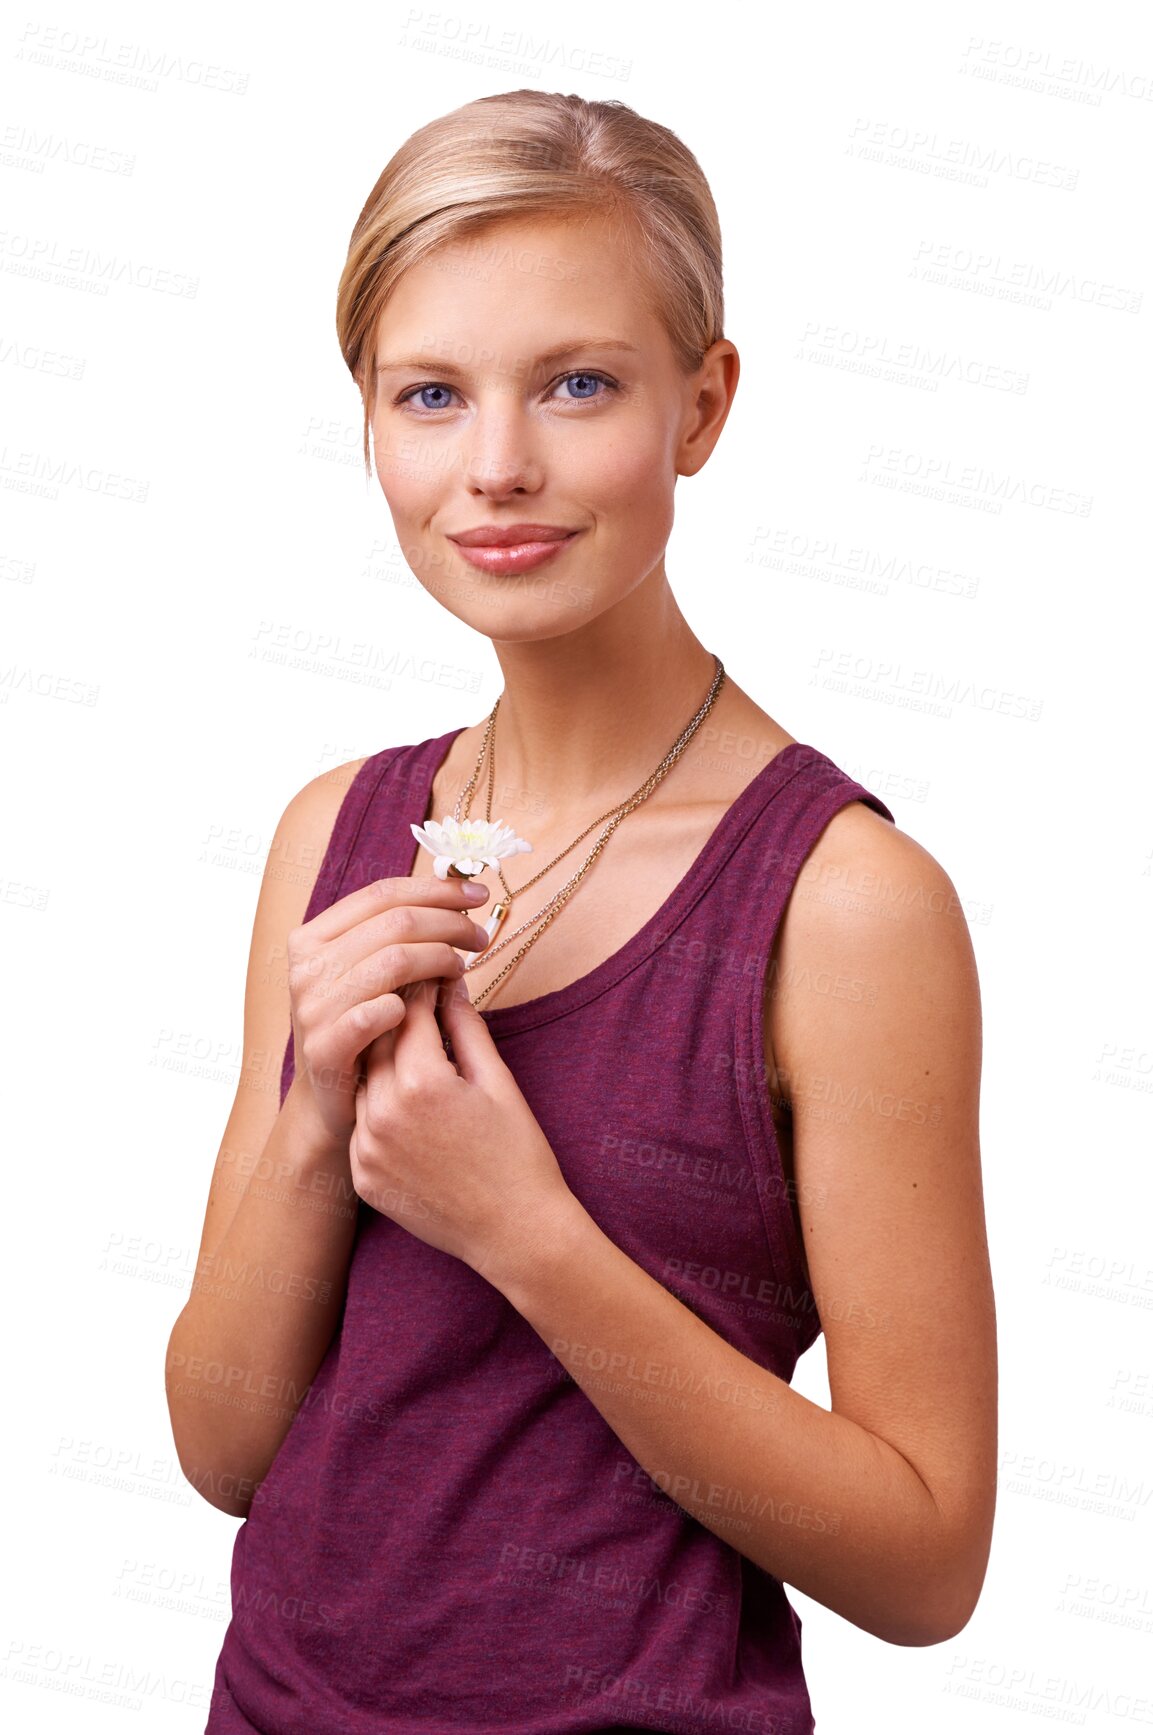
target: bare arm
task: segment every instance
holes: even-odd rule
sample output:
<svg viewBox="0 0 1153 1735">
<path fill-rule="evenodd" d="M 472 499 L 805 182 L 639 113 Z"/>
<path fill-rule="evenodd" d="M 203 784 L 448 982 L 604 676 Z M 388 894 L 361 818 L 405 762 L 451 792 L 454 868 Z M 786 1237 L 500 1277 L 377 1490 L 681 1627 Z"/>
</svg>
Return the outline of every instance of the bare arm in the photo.
<svg viewBox="0 0 1153 1735">
<path fill-rule="evenodd" d="M 783 921 L 767 1031 L 792 1102 L 796 1183 L 809 1270 L 827 1342 L 832 1410 L 826 1411 L 733 1347 L 615 1245 L 575 1200 L 534 1223 L 533 1237 L 505 1247 L 487 1276 L 529 1321 L 659 1488 L 738 1551 L 863 1629 L 896 1645 L 936 1644 L 962 1630 L 976 1605 L 987 1564 L 995 1503 L 996 1355 L 994 1309 L 984 1225 L 978 1142 L 981 1013 L 969 935 L 952 885 L 931 855 L 859 803 L 835 815 L 813 851 Z M 828 972 L 876 984 L 872 1002 L 816 994 L 807 985 Z M 847 904 L 820 895 L 850 873 L 876 887 Z"/>
<path fill-rule="evenodd" d="M 285 811 L 266 866 L 254 927 L 245 1004 L 245 1069 L 215 1167 L 192 1294 L 169 1336 L 166 1388 L 177 1451 L 186 1476 L 211 1503 L 235 1516 L 245 1515 L 303 1401 L 335 1333 L 342 1310 L 359 1204 L 349 1157 L 362 1053 L 406 1018 L 409 986 L 462 971 L 461 946 L 472 949 L 488 937 L 466 911 L 461 883 L 430 876 L 382 879 L 351 891 L 303 922 L 312 887 L 343 795 L 362 760 L 307 785 Z M 288 1030 L 295 1030 L 296 1071 L 282 1109 L 278 1104 L 281 1063 Z M 280 859 L 311 862 L 311 874 L 284 876 Z"/>
<path fill-rule="evenodd" d="M 286 936 L 301 923 L 341 801 L 362 760 L 314 780 L 288 803 L 270 849 L 254 921 L 244 1005 L 244 1067 L 214 1168 L 192 1292 L 169 1337 L 165 1382 L 174 1439 L 183 1471 L 210 1503 L 233 1516 L 246 1516 L 256 1485 L 267 1471 L 331 1342 L 343 1303 L 357 1204 L 346 1151 L 319 1136 L 313 1119 L 299 1114 L 295 1084 L 279 1109 L 280 1065 L 291 1022 Z M 279 865 L 305 862 L 307 872 Z"/>
<path fill-rule="evenodd" d="M 222 1241 L 200 1254 L 190 1296 L 170 1335 L 164 1379 L 178 1457 L 189 1481 L 210 1503 L 233 1516 L 246 1516 L 257 1486 L 267 1472 L 331 1343 L 343 1305 L 358 1203 L 349 1172 L 348 1155 L 315 1136 L 311 1119 L 295 1112 L 292 1089 L 259 1157 L 241 1147 L 222 1146 L 220 1186 L 237 1191 L 238 1202 Z"/>
</svg>

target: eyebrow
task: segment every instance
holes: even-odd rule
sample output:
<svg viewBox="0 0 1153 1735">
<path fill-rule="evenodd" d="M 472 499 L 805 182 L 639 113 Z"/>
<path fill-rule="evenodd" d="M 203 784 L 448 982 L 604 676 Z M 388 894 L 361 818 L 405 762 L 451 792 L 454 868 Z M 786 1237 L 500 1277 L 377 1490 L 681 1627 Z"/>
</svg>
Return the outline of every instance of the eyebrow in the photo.
<svg viewBox="0 0 1153 1735">
<path fill-rule="evenodd" d="M 567 341 L 548 350 L 535 359 L 538 366 L 548 366 L 588 350 L 605 350 L 638 353 L 637 346 L 620 339 L 595 337 Z M 377 375 L 388 371 L 415 370 L 460 375 L 468 370 L 438 356 L 415 356 L 417 357 L 387 359 L 376 364 Z"/>
</svg>

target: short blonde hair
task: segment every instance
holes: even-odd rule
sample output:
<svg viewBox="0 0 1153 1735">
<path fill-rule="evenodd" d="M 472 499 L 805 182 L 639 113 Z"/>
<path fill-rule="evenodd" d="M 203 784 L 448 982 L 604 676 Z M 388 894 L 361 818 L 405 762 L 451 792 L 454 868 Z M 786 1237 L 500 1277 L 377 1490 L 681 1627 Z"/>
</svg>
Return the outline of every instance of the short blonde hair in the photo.
<svg viewBox="0 0 1153 1735">
<path fill-rule="evenodd" d="M 697 159 L 673 132 L 616 100 L 590 101 L 576 96 L 523 89 L 477 99 L 428 123 L 410 136 L 384 168 L 355 223 L 338 289 L 336 322 L 341 351 L 364 400 L 364 458 L 369 469 L 369 428 L 375 405 L 376 381 L 373 346 L 382 309 L 403 274 L 441 244 L 462 239 L 502 219 L 598 212 L 619 219 L 625 245 L 631 232 L 639 238 L 645 256 L 655 312 L 665 326 L 680 366 L 687 374 L 697 370 L 707 349 L 724 334 L 721 231 L 711 191 Z"/>
</svg>

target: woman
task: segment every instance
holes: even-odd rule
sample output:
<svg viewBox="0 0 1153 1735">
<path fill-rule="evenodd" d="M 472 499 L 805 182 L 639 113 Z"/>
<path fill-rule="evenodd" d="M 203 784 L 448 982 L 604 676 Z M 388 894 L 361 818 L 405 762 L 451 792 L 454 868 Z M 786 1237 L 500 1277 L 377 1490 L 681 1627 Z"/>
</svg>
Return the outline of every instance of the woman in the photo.
<svg viewBox="0 0 1153 1735">
<path fill-rule="evenodd" d="M 968 932 L 950 879 L 875 797 L 739 690 L 678 609 L 664 567 L 676 481 L 706 464 L 732 404 L 740 362 L 724 330 L 717 213 L 697 162 L 674 135 L 619 104 L 524 90 L 471 103 L 417 131 L 386 167 L 356 224 L 337 302 L 341 349 L 364 398 L 366 443 L 409 565 L 430 595 L 494 644 L 504 683 L 492 714 L 432 740 L 384 750 L 307 785 L 286 808 L 269 859 L 324 860 L 310 890 L 268 868 L 256 913 L 246 1004 L 246 1070 L 217 1160 L 194 1291 L 172 1332 L 166 1385 L 181 1465 L 208 1500 L 237 1517 L 232 1603 L 207 1729 L 214 1735 L 377 1735 L 377 1731 L 813 1730 L 789 1583 L 889 1644 L 932 1645 L 962 1630 L 981 1592 L 995 1507 L 996 1345 L 978 1152 L 979 996 Z M 790 1389 L 795 1361 L 825 1331 L 832 1410 Z M 258 1067 L 291 1029 L 277 1095 Z"/>
</svg>

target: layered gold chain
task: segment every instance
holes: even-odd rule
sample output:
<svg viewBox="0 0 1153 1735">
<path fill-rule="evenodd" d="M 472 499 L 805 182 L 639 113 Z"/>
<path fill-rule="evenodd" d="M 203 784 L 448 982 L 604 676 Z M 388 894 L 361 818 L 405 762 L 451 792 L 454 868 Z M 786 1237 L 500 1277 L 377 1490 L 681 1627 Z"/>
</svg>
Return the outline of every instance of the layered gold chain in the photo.
<svg viewBox="0 0 1153 1735">
<path fill-rule="evenodd" d="M 505 896 L 491 914 L 495 920 L 490 944 L 465 967 L 466 972 L 495 955 L 540 920 L 540 926 L 473 1002 L 478 1006 L 523 957 L 563 907 L 622 820 L 651 794 L 673 767 L 712 708 L 725 679 L 724 666 L 714 652 L 715 674 L 705 701 L 649 778 L 630 798 L 598 817 L 546 866 L 516 890 L 510 889 L 498 861 L 497 870 Z M 531 918 L 497 944 L 492 943 L 513 899 L 543 877 L 600 823 L 612 819 L 577 873 Z M 491 740 L 485 820 L 491 822 L 495 771 L 495 724 L 500 702 L 499 695 L 488 720 L 474 772 L 458 799 L 454 816 L 458 823 L 469 817 L 472 796 Z"/>
</svg>

